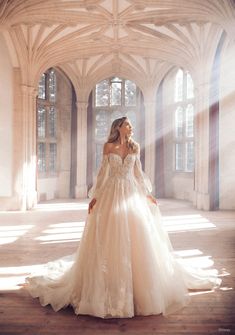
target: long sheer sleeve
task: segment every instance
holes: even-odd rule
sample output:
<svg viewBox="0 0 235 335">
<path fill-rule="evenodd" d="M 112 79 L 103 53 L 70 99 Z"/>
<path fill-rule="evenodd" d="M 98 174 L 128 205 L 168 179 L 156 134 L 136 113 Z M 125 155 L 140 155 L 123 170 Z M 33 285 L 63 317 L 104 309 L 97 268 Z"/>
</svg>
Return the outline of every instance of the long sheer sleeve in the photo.
<svg viewBox="0 0 235 335">
<path fill-rule="evenodd" d="M 109 168 L 108 155 L 104 154 L 103 157 L 99 170 L 92 187 L 91 188 L 88 193 L 88 197 L 91 198 L 98 198 L 103 187 L 108 178 L 109 174 Z"/>
<path fill-rule="evenodd" d="M 149 178 L 142 169 L 142 165 L 140 160 L 139 153 L 136 157 L 136 159 L 134 167 L 134 173 L 135 177 L 143 192 L 147 195 L 151 193 L 152 191 L 152 186 L 151 182 Z"/>
</svg>

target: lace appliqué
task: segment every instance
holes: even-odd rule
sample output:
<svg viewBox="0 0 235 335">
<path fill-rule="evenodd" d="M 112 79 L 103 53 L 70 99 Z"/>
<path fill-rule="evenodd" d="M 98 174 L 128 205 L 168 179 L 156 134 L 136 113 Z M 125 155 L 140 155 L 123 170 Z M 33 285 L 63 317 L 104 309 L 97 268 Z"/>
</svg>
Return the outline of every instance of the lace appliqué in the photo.
<svg viewBox="0 0 235 335">
<path fill-rule="evenodd" d="M 100 195 L 104 186 L 109 178 L 113 178 L 131 180 L 135 178 L 141 189 L 146 195 L 152 193 L 152 187 L 151 183 L 149 179 L 142 169 L 141 162 L 138 155 L 134 154 L 128 154 L 123 160 L 120 155 L 113 153 L 108 154 L 104 156 L 96 179 L 93 186 L 87 195 L 91 198 L 95 198 L 97 199 Z"/>
<path fill-rule="evenodd" d="M 134 164 L 135 156 L 134 154 L 128 154 L 124 159 L 124 160 L 117 154 L 112 153 L 110 154 L 109 155 L 109 160 L 111 168 L 110 171 L 110 177 L 114 177 L 119 178 L 129 179 L 133 178 L 133 175 L 132 168 Z"/>
</svg>

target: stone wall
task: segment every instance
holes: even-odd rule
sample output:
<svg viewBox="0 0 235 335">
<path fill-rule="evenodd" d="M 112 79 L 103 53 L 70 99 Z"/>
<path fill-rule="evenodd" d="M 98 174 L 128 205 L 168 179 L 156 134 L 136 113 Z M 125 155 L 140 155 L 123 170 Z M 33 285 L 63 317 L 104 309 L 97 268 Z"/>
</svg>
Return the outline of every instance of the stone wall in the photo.
<svg viewBox="0 0 235 335">
<path fill-rule="evenodd" d="M 221 71 L 220 100 L 220 109 L 219 132 L 219 153 L 220 157 L 219 164 L 219 177 L 220 199 L 220 209 L 235 209 L 235 199 L 234 195 L 235 185 L 235 46 L 230 45 L 223 53 Z"/>
<path fill-rule="evenodd" d="M 0 208 L 9 208 L 9 202 L 12 196 L 12 176 L 13 154 L 13 130 L 14 132 L 13 123 L 13 68 L 11 64 L 7 46 L 3 37 L 0 34 Z"/>
</svg>

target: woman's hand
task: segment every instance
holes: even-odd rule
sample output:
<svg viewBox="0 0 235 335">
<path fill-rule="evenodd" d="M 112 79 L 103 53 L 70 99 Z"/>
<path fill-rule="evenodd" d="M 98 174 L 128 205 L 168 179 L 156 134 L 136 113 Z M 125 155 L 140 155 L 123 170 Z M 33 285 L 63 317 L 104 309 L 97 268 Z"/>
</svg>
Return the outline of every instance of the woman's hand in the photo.
<svg viewBox="0 0 235 335">
<path fill-rule="evenodd" d="M 97 200 L 94 198 L 90 201 L 88 209 L 88 213 L 89 215 L 91 211 Z"/>
<path fill-rule="evenodd" d="M 157 205 L 158 205 L 157 199 L 155 197 L 150 194 L 146 196 L 148 197 L 147 198 L 152 202 Z"/>
</svg>

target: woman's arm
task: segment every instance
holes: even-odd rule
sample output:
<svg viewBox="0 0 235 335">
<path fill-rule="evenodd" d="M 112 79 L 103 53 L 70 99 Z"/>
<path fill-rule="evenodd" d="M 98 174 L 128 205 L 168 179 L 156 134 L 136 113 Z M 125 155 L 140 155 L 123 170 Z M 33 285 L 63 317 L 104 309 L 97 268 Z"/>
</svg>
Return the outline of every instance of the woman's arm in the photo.
<svg viewBox="0 0 235 335">
<path fill-rule="evenodd" d="M 154 203 L 157 204 L 157 201 L 155 197 L 151 194 L 152 190 L 152 185 L 150 180 L 146 174 L 144 173 L 140 159 L 140 148 L 138 143 L 137 146 L 137 155 L 135 163 L 134 170 L 135 177 L 143 192 L 144 193 L 145 193 L 149 200 L 150 200 Z"/>
<path fill-rule="evenodd" d="M 110 143 L 105 143 L 103 149 L 103 156 L 100 168 L 96 178 L 96 181 L 89 192 L 92 199 L 89 204 L 88 211 L 89 215 L 93 207 L 96 203 L 100 193 L 100 190 L 102 187 L 107 178 L 108 174 L 108 156 L 107 156 L 110 151 Z"/>
</svg>

